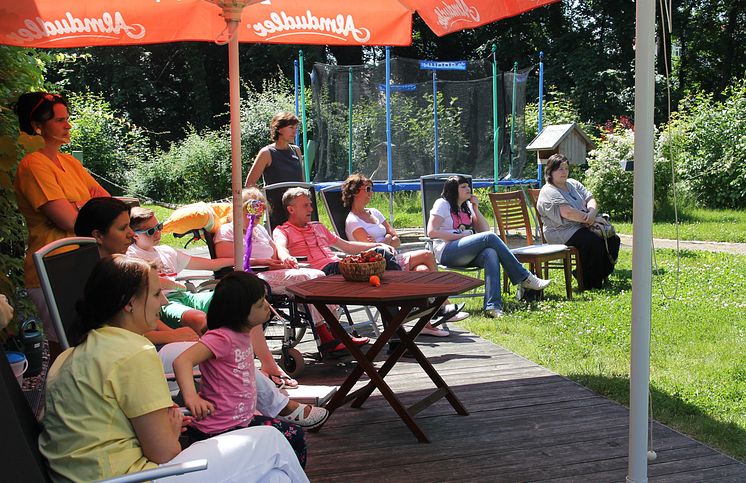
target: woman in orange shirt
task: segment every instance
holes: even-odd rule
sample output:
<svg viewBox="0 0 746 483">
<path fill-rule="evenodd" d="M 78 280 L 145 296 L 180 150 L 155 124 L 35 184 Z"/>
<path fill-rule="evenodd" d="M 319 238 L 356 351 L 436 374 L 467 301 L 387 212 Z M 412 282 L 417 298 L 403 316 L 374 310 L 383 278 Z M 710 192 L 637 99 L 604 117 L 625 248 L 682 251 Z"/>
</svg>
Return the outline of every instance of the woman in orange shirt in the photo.
<svg viewBox="0 0 746 483">
<path fill-rule="evenodd" d="M 45 144 L 40 150 L 27 154 L 21 161 L 17 169 L 14 185 L 19 210 L 25 219 L 28 231 L 28 248 L 24 265 L 26 287 L 42 318 L 52 357 L 59 353 L 59 347 L 32 259 L 33 253 L 52 241 L 67 237 L 74 236 L 73 227 L 80 207 L 92 197 L 110 196 L 73 156 L 59 151 L 61 146 L 70 142 L 70 128 L 67 99 L 59 95 L 42 92 L 29 92 L 20 96 L 15 108 L 21 131 L 27 134 L 41 136 Z"/>
</svg>

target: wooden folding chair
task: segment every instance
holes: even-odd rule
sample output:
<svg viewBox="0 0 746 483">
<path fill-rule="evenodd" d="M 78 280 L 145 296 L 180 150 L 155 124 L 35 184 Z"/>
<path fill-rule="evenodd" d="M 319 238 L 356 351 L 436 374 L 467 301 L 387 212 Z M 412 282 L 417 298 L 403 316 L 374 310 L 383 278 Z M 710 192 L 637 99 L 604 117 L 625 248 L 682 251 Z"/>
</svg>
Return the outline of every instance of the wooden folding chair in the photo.
<svg viewBox="0 0 746 483">
<path fill-rule="evenodd" d="M 492 205 L 501 239 L 508 245 L 508 233 L 512 230 L 525 232 L 525 246 L 510 249 L 520 262 L 529 264 L 531 270 L 538 275 L 548 278 L 549 262 L 557 260 L 562 262 L 565 278 L 566 293 L 568 298 L 572 298 L 572 279 L 569 249 L 564 245 L 552 244 L 535 244 L 532 233 L 526 202 L 522 190 L 488 194 Z M 504 291 L 508 290 L 508 283 L 507 274 L 504 274 Z"/>
<path fill-rule="evenodd" d="M 571 259 L 571 266 L 574 267 L 575 275 L 578 285 L 578 291 L 580 292 L 584 291 L 583 275 L 582 271 L 581 262 L 577 248 L 572 246 L 567 246 Z M 530 197 L 538 225 L 542 243 L 546 243 L 543 230 L 543 222 L 537 208 L 537 203 L 541 189 L 527 189 L 528 196 Z M 562 266 L 556 262 L 549 261 L 548 265 L 550 269 L 555 269 L 562 268 Z"/>
</svg>

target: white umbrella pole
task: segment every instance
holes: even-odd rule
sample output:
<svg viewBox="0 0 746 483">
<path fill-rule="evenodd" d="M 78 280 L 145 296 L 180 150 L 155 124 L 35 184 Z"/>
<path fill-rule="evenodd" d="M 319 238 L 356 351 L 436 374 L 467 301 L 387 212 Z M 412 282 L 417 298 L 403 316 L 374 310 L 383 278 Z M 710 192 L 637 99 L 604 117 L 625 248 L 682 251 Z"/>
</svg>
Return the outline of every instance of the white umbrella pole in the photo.
<svg viewBox="0 0 746 483">
<path fill-rule="evenodd" d="M 242 176 L 241 147 L 240 106 L 239 65 L 239 47 L 237 29 L 240 21 L 226 19 L 230 36 L 229 47 L 230 124 L 231 140 L 232 175 L 233 214 L 234 240 L 234 257 L 236 270 L 243 270 L 243 221 L 242 198 L 241 194 L 243 181 Z"/>
<path fill-rule="evenodd" d="M 647 433 L 650 362 L 650 341 L 652 278 L 652 235 L 654 124 L 653 116 L 654 98 L 654 65 L 655 47 L 654 42 L 655 4 L 653 0 L 637 0 L 636 5 L 635 79 L 635 136 L 634 159 L 632 292 L 631 362 L 630 377 L 629 456 L 627 482 L 647 483 Z"/>
</svg>

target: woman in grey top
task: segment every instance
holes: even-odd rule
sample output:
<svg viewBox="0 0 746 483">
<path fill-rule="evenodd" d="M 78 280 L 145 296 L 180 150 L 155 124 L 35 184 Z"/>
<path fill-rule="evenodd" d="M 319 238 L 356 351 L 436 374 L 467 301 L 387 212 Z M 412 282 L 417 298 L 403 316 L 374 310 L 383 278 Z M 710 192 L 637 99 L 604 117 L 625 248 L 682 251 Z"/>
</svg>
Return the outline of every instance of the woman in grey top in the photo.
<svg viewBox="0 0 746 483">
<path fill-rule="evenodd" d="M 295 138 L 299 122 L 298 118 L 290 112 L 280 112 L 273 117 L 270 123 L 270 136 L 273 142 L 260 150 L 246 178 L 245 187 L 255 186 L 261 176 L 265 186 L 281 182 L 304 182 L 303 167 L 303 158 L 298 146 L 291 144 Z"/>
<path fill-rule="evenodd" d="M 569 164 L 567 158 L 559 153 L 549 157 L 545 170 L 546 184 L 542 187 L 537 203 L 537 210 L 542 219 L 544 227 L 544 235 L 548 243 L 557 243 L 576 247 L 579 253 L 584 284 L 586 288 L 601 288 L 604 280 L 613 272 L 614 264 L 619 252 L 620 240 L 616 235 L 606 241 L 592 232 L 589 227 L 595 223 L 609 223 L 598 215 L 598 205 L 591 192 L 576 180 L 568 178 L 569 172 Z"/>
</svg>

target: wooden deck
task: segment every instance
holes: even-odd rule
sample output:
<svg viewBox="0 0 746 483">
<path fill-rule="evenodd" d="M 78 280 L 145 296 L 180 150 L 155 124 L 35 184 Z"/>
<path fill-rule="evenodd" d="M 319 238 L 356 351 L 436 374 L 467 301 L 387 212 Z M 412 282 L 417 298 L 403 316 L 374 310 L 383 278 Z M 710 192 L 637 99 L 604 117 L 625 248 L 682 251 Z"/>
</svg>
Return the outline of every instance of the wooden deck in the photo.
<svg viewBox="0 0 746 483">
<path fill-rule="evenodd" d="M 445 339 L 421 336 L 419 345 L 470 412 L 469 416 L 457 416 L 444 399 L 417 415 L 418 422 L 433 442 L 421 445 L 376 391 L 362 409 L 353 409 L 348 406 L 339 409 L 319 432 L 309 434 L 308 477 L 314 482 L 348 482 L 367 481 L 404 482 L 487 481 L 491 482 L 542 481 L 624 481 L 627 474 L 628 413 L 627 409 L 504 349 L 452 325 L 453 336 Z M 660 424 L 654 424 L 654 446 L 659 458 L 649 465 L 649 480 L 657 482 L 746 481 L 746 464 L 741 463 Z M 418 400 L 432 390 L 432 383 L 416 364 L 403 359 L 386 379 L 405 404 Z M 309 362 L 301 380 L 303 384 L 340 384 L 350 369 L 349 358 L 335 361 Z M 299 348 L 310 350 L 305 343 Z"/>
</svg>

